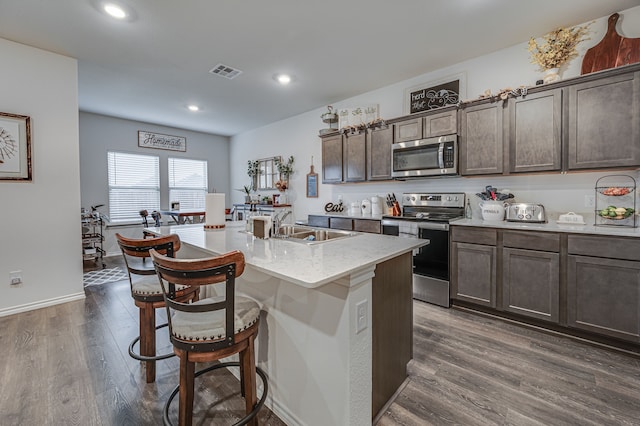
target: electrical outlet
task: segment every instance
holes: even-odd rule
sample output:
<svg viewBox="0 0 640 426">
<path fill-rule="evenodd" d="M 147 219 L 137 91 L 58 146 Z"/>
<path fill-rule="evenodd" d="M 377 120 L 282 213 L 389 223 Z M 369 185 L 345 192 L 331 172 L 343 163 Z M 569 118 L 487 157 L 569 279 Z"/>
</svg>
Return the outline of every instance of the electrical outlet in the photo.
<svg viewBox="0 0 640 426">
<path fill-rule="evenodd" d="M 356 333 L 359 333 L 367 328 L 368 324 L 368 301 L 366 299 L 356 304 Z"/>
<path fill-rule="evenodd" d="M 595 208 L 595 195 L 585 195 L 584 200 L 584 206 L 587 207 L 591 208 Z"/>
<path fill-rule="evenodd" d="M 17 286 L 21 284 L 22 284 L 22 271 L 17 270 L 19 271 L 14 271 L 10 272 L 10 285 L 13 286 Z"/>
</svg>

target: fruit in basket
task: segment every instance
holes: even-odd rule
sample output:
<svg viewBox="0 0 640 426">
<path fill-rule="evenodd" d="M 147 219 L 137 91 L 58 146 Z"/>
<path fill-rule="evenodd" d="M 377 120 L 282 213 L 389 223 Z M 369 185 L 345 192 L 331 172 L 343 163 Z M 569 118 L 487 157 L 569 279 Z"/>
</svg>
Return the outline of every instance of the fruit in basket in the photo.
<svg viewBox="0 0 640 426">
<path fill-rule="evenodd" d="M 630 193 L 630 189 L 626 187 L 608 187 L 602 191 L 603 196 L 604 195 L 611 196 L 619 196 L 626 195 Z"/>
<path fill-rule="evenodd" d="M 621 207 L 609 206 L 603 209 L 598 212 L 599 216 L 610 219 L 623 219 L 627 218 L 632 215 L 636 211 L 632 208 L 627 208 Z"/>
</svg>

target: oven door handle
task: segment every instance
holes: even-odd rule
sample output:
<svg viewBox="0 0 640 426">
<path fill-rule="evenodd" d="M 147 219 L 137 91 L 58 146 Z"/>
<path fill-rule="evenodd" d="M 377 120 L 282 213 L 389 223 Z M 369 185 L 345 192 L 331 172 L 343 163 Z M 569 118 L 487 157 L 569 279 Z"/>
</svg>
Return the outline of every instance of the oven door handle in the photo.
<svg viewBox="0 0 640 426">
<path fill-rule="evenodd" d="M 439 230 L 448 231 L 449 229 L 449 224 L 447 223 L 435 222 L 420 222 L 416 225 L 418 225 L 418 229 L 426 229 Z"/>
</svg>

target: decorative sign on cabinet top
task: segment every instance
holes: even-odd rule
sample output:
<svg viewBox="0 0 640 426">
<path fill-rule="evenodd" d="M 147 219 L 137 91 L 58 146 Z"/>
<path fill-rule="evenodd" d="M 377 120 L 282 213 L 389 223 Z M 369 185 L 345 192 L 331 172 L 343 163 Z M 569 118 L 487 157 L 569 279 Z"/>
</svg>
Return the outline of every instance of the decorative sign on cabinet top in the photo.
<svg viewBox="0 0 640 426">
<path fill-rule="evenodd" d="M 404 108 L 407 115 L 439 108 L 458 104 L 466 94 L 466 73 L 462 73 L 446 78 L 405 89 L 405 103 Z"/>
</svg>

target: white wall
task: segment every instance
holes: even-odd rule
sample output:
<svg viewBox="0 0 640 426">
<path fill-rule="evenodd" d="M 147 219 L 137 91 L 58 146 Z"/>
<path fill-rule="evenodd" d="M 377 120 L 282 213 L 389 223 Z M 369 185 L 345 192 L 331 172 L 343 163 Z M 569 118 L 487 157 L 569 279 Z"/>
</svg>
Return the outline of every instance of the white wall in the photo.
<svg viewBox="0 0 640 426">
<path fill-rule="evenodd" d="M 19 182 L 0 181 L 0 292 L 0 316 L 83 297 L 81 247 L 81 229 L 79 223 L 80 199 L 77 72 L 77 60 L 1 39 L 0 54 L 4 63 L 0 70 L 0 111 L 31 116 L 33 175 L 32 182 Z M 9 288 L 9 272 L 22 270 L 23 285 Z"/>
<path fill-rule="evenodd" d="M 474 194 L 489 184 L 502 188 L 509 187 L 516 195 L 518 201 L 542 202 L 551 212 L 593 212 L 584 203 L 584 195 L 592 195 L 596 180 L 604 173 L 579 173 L 567 175 L 554 174 L 537 176 L 430 179 L 417 181 L 357 184 L 319 185 L 319 199 L 306 198 L 305 181 L 313 155 L 316 172 L 321 175 L 321 146 L 318 130 L 326 126 L 320 121 L 320 116 L 327 108 L 320 108 L 309 112 L 234 136 L 231 145 L 231 186 L 238 189 L 247 183 L 246 160 L 279 155 L 286 156 L 293 155 L 296 160 L 295 172 L 291 178 L 291 197 L 297 219 L 305 219 L 309 213 L 323 212 L 324 203 L 337 201 L 338 194 L 342 194 L 345 202 L 355 201 L 375 195 L 383 195 L 389 192 L 399 193 L 417 191 L 460 191 Z M 475 99 L 489 88 L 494 94 L 507 87 L 514 88 L 523 85 L 531 86 L 543 76 L 536 66 L 530 63 L 526 40 L 511 47 L 407 80 L 333 104 L 336 108 L 375 103 L 379 104 L 381 117 L 387 119 L 405 115 L 403 103 L 405 89 L 465 72 L 467 83 L 467 99 Z M 608 17 L 603 17 L 592 23 L 590 38 L 579 45 L 579 56 L 561 68 L 561 77 L 566 78 L 579 76 L 583 53 L 599 42 L 606 32 Z M 625 37 L 640 37 L 640 6 L 620 12 L 618 29 Z M 233 191 L 234 202 L 241 202 L 243 194 Z M 632 171 L 631 175 L 637 178 L 639 173 Z M 337 65 L 336 79 L 340 74 Z M 471 197 L 472 202 L 477 202 L 476 197 Z M 288 89 L 295 91 L 295 86 Z"/>
<path fill-rule="evenodd" d="M 154 155 L 160 158 L 161 209 L 168 209 L 170 201 L 168 197 L 168 157 L 178 157 L 208 161 L 208 182 L 209 190 L 229 194 L 229 141 L 228 137 L 168 127 L 85 112 L 80 112 L 80 160 L 81 200 L 82 206 L 88 209 L 93 205 L 106 204 L 99 210 L 108 215 L 108 192 L 107 151 L 118 151 Z M 138 147 L 138 130 L 187 137 L 186 152 L 179 152 Z M 114 237 L 116 231 L 123 235 L 137 238 L 141 237 L 142 226 L 138 224 L 127 229 L 106 227 L 105 234 L 106 239 L 104 247 L 108 255 L 119 255 L 120 251 Z M 168 217 L 163 217 L 164 224 L 168 223 Z M 227 195 L 227 206 L 231 204 Z"/>
</svg>

